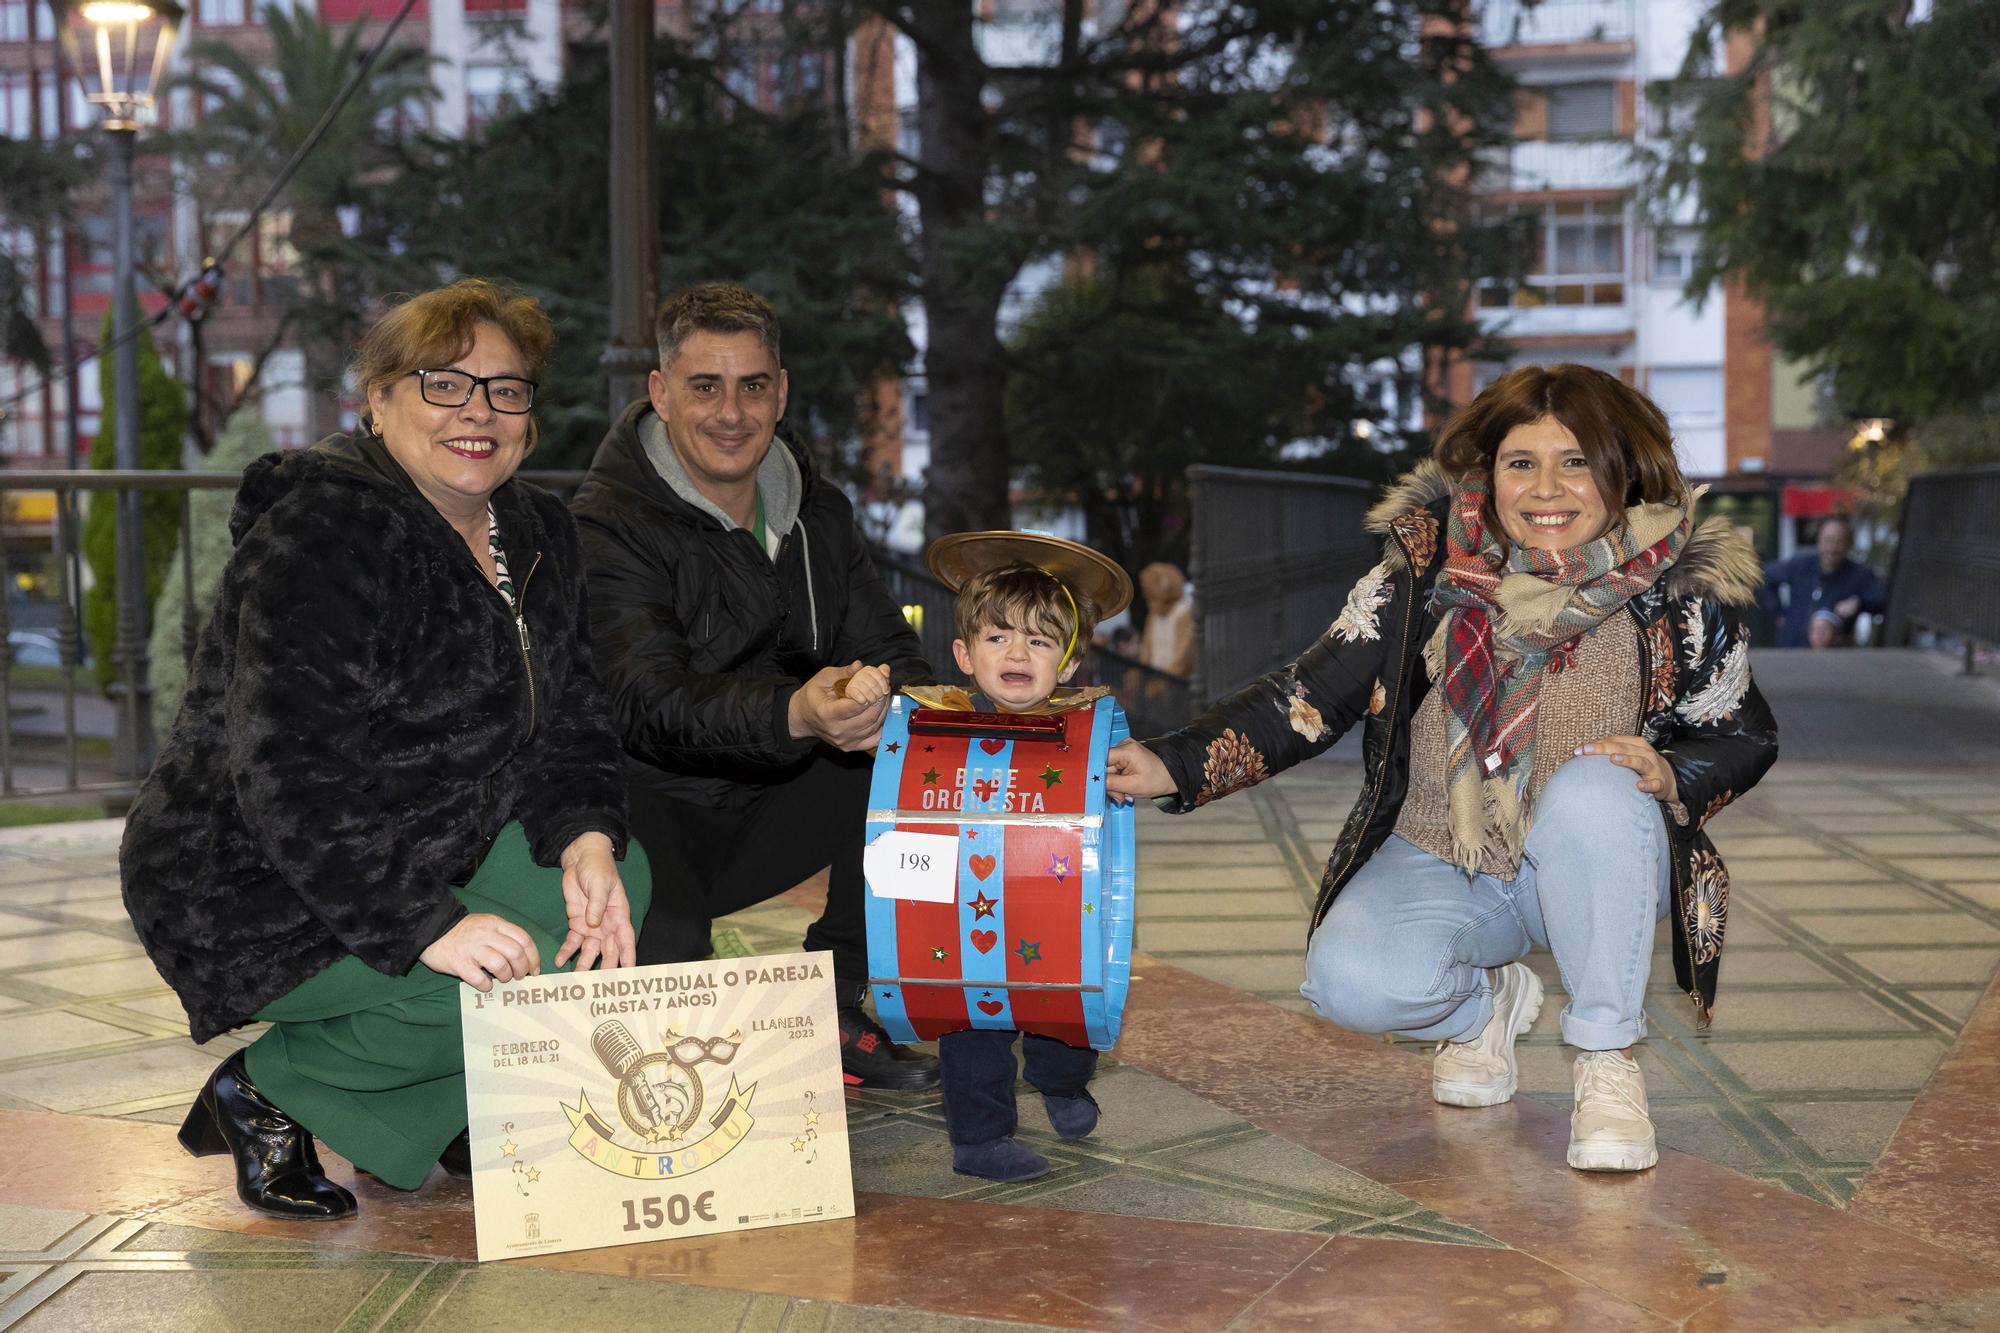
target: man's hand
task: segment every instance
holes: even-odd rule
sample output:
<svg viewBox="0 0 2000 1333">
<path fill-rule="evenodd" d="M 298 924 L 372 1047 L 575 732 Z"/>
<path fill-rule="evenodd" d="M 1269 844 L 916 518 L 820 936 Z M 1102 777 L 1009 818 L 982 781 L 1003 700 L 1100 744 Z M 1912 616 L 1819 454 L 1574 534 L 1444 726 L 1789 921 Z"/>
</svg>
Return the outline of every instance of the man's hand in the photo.
<svg viewBox="0 0 2000 1333">
<path fill-rule="evenodd" d="M 1861 602 L 1859 596 L 1851 596 L 1834 603 L 1833 611 L 1844 620 L 1850 620 L 1857 616 L 1861 609 Z"/>
<path fill-rule="evenodd" d="M 847 698 L 844 690 L 849 679 L 865 669 L 859 660 L 842 667 L 824 667 L 794 692 L 788 708 L 789 732 L 794 739 L 813 737 L 839 750 L 866 751 L 876 744 L 889 702 L 886 693 L 872 702 Z"/>
<path fill-rule="evenodd" d="M 631 966 L 635 960 L 636 944 L 630 909 L 609 838 L 598 831 L 579 835 L 565 850 L 561 859 L 563 874 L 562 888 L 569 930 L 554 962 L 559 968 L 574 955 L 580 972 L 600 963 L 607 968 Z"/>
<path fill-rule="evenodd" d="M 1176 789 L 1170 772 L 1154 752 L 1138 741 L 1128 740 L 1110 750 L 1107 759 L 1106 784 L 1108 792 L 1119 803 L 1130 804 L 1134 798 L 1148 798 L 1172 794 Z"/>
</svg>

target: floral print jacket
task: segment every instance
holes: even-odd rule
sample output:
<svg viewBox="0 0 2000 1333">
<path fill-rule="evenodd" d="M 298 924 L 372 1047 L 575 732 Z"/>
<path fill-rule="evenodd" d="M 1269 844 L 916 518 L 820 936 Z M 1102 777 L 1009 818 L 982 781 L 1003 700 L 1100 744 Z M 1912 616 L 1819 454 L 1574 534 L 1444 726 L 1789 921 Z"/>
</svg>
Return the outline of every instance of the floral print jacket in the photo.
<svg viewBox="0 0 2000 1333">
<path fill-rule="evenodd" d="M 1311 921 L 1315 930 L 1344 885 L 1393 832 L 1408 787 L 1411 717 L 1429 687 L 1421 650 L 1437 626 L 1428 596 L 1442 562 L 1441 535 L 1452 482 L 1434 463 L 1426 463 L 1396 485 L 1367 518 L 1368 529 L 1385 537 L 1383 560 L 1357 583 L 1328 631 L 1291 664 L 1244 687 L 1180 731 L 1146 742 L 1166 763 L 1178 791 L 1162 805 L 1177 814 L 1249 786 L 1330 748 L 1353 724 L 1363 724 L 1364 789 L 1329 858 Z M 1644 704 L 1634 727 L 1673 765 L 1679 800 L 1662 808 L 1673 851 L 1673 950 L 1677 981 L 1693 1002 L 1698 1027 L 1708 1026 L 1730 894 L 1727 872 L 1703 826 L 1762 777 L 1777 756 L 1776 724 L 1749 671 L 1748 630 L 1737 609 L 1754 600 L 1762 575 L 1755 553 L 1723 519 L 1711 518 L 1697 527 L 1672 568 L 1627 606 L 1640 641 Z"/>
</svg>

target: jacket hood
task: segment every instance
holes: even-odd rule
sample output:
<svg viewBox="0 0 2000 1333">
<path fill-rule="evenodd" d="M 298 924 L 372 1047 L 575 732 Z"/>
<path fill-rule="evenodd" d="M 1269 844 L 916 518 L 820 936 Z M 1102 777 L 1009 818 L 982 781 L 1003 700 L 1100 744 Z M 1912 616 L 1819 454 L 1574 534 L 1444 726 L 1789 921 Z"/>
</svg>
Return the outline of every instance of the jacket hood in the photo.
<svg viewBox="0 0 2000 1333">
<path fill-rule="evenodd" d="M 1662 588 L 1674 598 L 1712 598 L 1728 606 L 1753 604 L 1763 580 L 1762 565 L 1754 549 L 1725 517 L 1712 516 L 1696 524 L 1673 567 L 1662 577 Z M 1387 537 L 1398 519 L 1417 510 L 1441 506 L 1454 490 L 1454 481 L 1434 459 L 1428 459 L 1387 488 L 1382 500 L 1370 509 L 1363 523 L 1368 532 Z M 1399 557 L 1401 548 L 1391 540 L 1392 555 Z"/>
<path fill-rule="evenodd" d="M 266 512 L 298 486 L 331 480 L 414 491 L 414 484 L 379 439 L 372 436 L 331 435 L 306 450 L 275 451 L 255 459 L 245 468 L 230 521 L 232 541 L 237 543 Z"/>
<path fill-rule="evenodd" d="M 739 526 L 695 488 L 668 441 L 664 424 L 643 398 L 630 406 L 613 426 L 591 462 L 591 473 L 636 491 L 665 508 L 691 518 L 699 514 L 727 531 Z M 789 532 L 797 522 L 819 480 L 808 453 L 781 429 L 758 470 L 758 485 L 764 501 L 767 529 L 774 533 Z"/>
</svg>

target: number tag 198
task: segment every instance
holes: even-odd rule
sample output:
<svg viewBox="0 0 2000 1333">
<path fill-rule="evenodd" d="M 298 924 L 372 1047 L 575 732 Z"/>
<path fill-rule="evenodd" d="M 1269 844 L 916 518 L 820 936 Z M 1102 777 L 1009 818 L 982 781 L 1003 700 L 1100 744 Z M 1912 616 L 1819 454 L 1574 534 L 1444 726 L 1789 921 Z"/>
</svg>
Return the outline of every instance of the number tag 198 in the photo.
<svg viewBox="0 0 2000 1333">
<path fill-rule="evenodd" d="M 956 893 L 957 839 L 949 835 L 917 833 L 898 830 L 881 834 L 864 851 L 864 875 L 870 891 L 876 896 L 926 902 L 950 903 Z"/>
</svg>

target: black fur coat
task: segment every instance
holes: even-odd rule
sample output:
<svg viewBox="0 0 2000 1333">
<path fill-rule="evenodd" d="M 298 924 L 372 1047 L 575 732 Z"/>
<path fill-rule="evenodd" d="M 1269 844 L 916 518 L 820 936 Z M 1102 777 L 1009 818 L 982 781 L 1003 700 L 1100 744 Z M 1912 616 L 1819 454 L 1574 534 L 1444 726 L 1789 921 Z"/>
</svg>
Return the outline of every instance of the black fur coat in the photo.
<svg viewBox="0 0 2000 1333">
<path fill-rule="evenodd" d="M 129 815 L 120 856 L 125 901 L 141 942 L 188 1012 L 196 1042 L 249 1021 L 258 1010 L 349 953 L 387 975 L 407 975 L 421 953 L 465 913 L 450 887 L 466 881 L 505 822 L 522 821 L 538 864 L 551 865 L 581 832 L 605 831 L 623 854 L 625 801 L 619 751 L 592 668 L 576 529 L 555 497 L 513 480 L 491 497 L 525 620 L 526 637 L 455 531 L 413 485 L 378 440 L 334 437 L 303 453 L 266 455 L 246 469 L 231 523 L 236 546 L 200 641 L 178 720 Z"/>
</svg>

